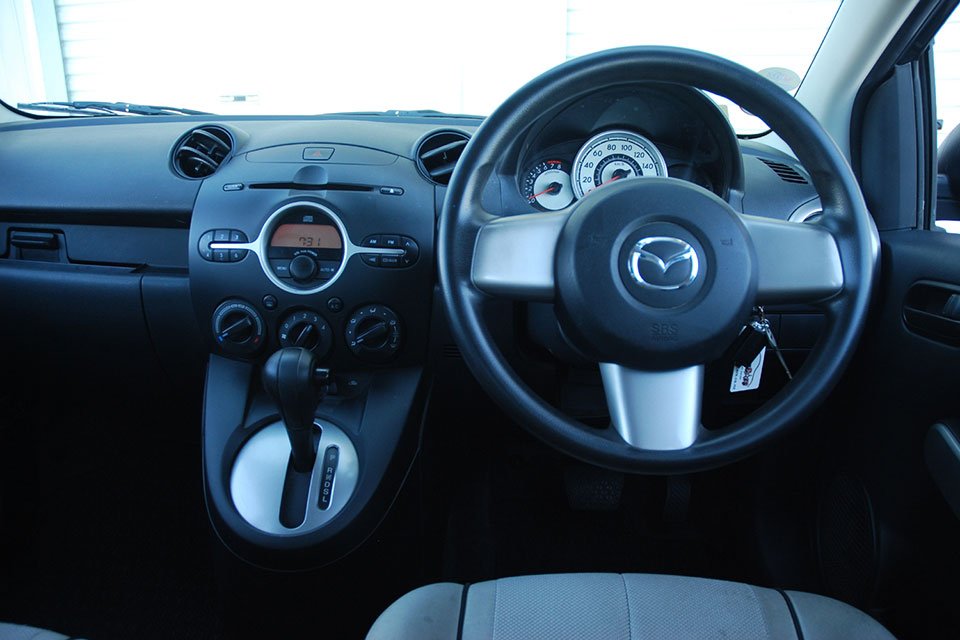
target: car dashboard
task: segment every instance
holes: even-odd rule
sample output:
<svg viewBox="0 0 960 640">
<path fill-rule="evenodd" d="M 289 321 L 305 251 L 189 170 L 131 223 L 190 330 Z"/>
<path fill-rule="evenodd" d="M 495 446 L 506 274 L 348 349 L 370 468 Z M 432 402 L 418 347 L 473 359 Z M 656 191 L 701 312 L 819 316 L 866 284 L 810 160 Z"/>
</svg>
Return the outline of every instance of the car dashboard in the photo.
<svg viewBox="0 0 960 640">
<path fill-rule="evenodd" d="M 435 259 L 437 222 L 457 159 L 482 118 L 399 113 L 289 117 L 234 116 L 55 118 L 0 124 L 0 169 L 9 187 L 0 196 L 0 290 L 6 301 L 0 318 L 5 354 L 31 376 L 51 371 L 105 381 L 116 389 L 153 383 L 147 371 L 178 384 L 204 386 L 204 473 L 209 513 L 220 538 L 240 556 L 265 566 L 289 567 L 326 562 L 347 552 L 372 531 L 393 499 L 414 456 L 437 360 L 452 349 L 437 290 Z M 756 141 L 738 140 L 723 114 L 705 94 L 679 85 L 625 84 L 573 98 L 539 118 L 496 167 L 483 192 L 482 207 L 497 217 L 560 209 L 610 181 L 657 175 L 689 180 L 728 201 L 739 212 L 802 222 L 816 213 L 816 194 L 796 160 Z M 324 516 L 278 536 L 243 509 L 240 492 L 235 462 L 255 431 L 276 420 L 276 410 L 260 390 L 259 372 L 268 356 L 283 347 L 305 347 L 331 374 L 328 396 L 317 415 L 346 434 L 355 448 L 356 473 L 349 494 L 324 506 Z M 516 323 L 508 312 L 499 319 L 505 335 L 536 331 L 536 322 Z"/>
</svg>

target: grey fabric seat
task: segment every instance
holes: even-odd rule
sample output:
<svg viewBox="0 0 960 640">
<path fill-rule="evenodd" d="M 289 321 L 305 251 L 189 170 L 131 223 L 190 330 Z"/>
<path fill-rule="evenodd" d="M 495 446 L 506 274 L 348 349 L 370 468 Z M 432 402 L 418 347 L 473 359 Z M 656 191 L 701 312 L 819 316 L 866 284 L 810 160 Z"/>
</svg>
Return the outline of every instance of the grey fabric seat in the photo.
<svg viewBox="0 0 960 640">
<path fill-rule="evenodd" d="M 401 597 L 380 615 L 368 633 L 367 640 L 606 640 L 739 638 L 788 640 L 893 639 L 892 635 L 871 617 L 839 601 L 808 593 L 775 590 L 726 581 L 663 575 L 594 573 L 523 576 L 473 584 L 438 583 L 419 588 Z"/>
<path fill-rule="evenodd" d="M 69 636 L 51 631 L 23 625 L 0 622 L 0 640 L 69 640 Z"/>
</svg>

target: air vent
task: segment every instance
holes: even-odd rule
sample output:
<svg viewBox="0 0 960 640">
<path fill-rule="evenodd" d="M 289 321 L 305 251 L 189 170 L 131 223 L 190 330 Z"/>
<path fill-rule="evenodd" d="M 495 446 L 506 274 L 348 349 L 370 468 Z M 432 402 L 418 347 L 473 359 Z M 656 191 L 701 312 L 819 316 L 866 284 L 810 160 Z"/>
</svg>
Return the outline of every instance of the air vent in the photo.
<svg viewBox="0 0 960 640">
<path fill-rule="evenodd" d="M 457 345 L 448 343 L 442 346 L 442 356 L 445 358 L 460 359 L 462 358 L 461 354 Z"/>
<path fill-rule="evenodd" d="M 431 134 L 420 143 L 416 153 L 418 166 L 425 177 L 438 184 L 445 185 L 449 183 L 451 175 L 469 139 L 467 135 L 461 132 L 449 131 L 443 131 Z"/>
<path fill-rule="evenodd" d="M 809 181 L 793 168 L 788 165 L 763 158 L 757 158 L 762 162 L 772 169 L 783 181 L 795 184 L 807 184 Z"/>
<path fill-rule="evenodd" d="M 220 127 L 212 126 L 205 126 L 191 130 L 179 141 L 174 150 L 172 158 L 173 166 L 181 176 L 193 179 L 199 179 L 212 175 L 231 152 L 233 145 L 233 139 L 229 132 Z"/>
</svg>

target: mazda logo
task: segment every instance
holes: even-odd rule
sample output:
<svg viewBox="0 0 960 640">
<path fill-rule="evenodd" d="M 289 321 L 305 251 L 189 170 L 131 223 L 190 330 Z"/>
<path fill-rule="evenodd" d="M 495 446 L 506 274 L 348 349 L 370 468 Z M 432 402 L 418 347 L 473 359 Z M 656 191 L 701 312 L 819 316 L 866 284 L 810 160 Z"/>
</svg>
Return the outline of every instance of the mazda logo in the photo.
<svg viewBox="0 0 960 640">
<path fill-rule="evenodd" d="M 657 236 L 640 239 L 633 247 L 628 256 L 627 268 L 631 276 L 640 286 L 651 289 L 665 291 L 681 289 L 694 282 L 699 272 L 699 260 L 695 249 L 688 243 L 678 238 L 667 236 Z"/>
</svg>

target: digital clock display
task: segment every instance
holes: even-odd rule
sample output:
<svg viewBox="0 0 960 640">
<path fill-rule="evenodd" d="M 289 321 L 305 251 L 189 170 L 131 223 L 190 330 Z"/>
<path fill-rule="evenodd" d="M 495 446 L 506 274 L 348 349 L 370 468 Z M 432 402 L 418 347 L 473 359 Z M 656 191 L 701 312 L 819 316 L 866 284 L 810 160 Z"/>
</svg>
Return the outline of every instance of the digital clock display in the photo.
<svg viewBox="0 0 960 640">
<path fill-rule="evenodd" d="M 272 237 L 270 247 L 288 247 L 326 249 L 342 249 L 342 240 L 336 227 L 331 225 L 305 224 L 282 224 L 277 228 Z"/>
</svg>

